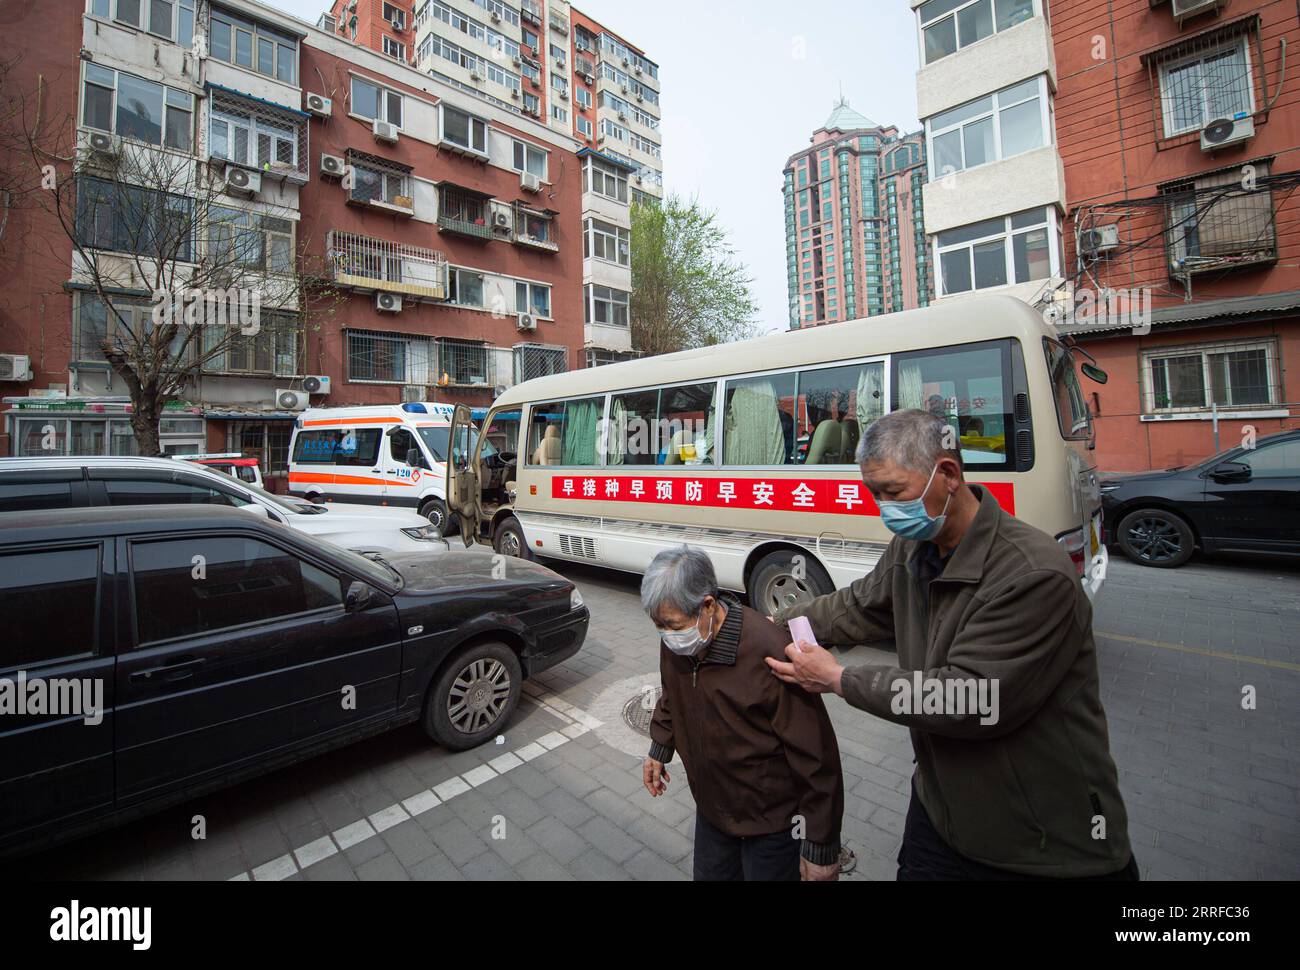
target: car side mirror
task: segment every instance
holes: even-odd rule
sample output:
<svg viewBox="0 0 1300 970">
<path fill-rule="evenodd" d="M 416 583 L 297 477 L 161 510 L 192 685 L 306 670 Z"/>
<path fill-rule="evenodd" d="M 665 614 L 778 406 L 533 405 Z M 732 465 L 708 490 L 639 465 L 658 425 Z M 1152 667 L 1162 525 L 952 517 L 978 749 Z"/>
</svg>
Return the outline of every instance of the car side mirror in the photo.
<svg viewBox="0 0 1300 970">
<path fill-rule="evenodd" d="M 371 587 L 362 581 L 354 581 L 348 588 L 345 598 L 345 613 L 360 613 L 369 607 L 372 596 Z"/>
<path fill-rule="evenodd" d="M 406 463 L 409 466 L 419 468 L 428 468 L 427 464 L 424 460 L 421 452 L 419 448 L 412 448 L 407 450 Z"/>
<path fill-rule="evenodd" d="M 249 502 L 248 504 L 239 506 L 240 509 L 256 517 L 265 518 L 274 521 L 278 521 L 269 508 L 256 502 Z"/>
<path fill-rule="evenodd" d="M 1225 461 L 1216 466 L 1212 471 L 1212 477 L 1219 482 L 1242 482 L 1251 480 L 1252 474 L 1250 466 L 1242 462 L 1230 461 Z"/>
</svg>

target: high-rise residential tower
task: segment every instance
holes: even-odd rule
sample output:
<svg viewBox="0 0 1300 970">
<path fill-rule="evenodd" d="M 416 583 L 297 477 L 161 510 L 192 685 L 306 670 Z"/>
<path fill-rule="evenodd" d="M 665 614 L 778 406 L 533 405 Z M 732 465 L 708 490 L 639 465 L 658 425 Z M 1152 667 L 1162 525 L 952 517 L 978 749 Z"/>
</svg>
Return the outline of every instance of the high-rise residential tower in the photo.
<svg viewBox="0 0 1300 970">
<path fill-rule="evenodd" d="M 791 157 L 786 164 L 784 192 L 791 329 L 796 329 L 929 305 L 933 286 L 923 226 L 922 187 L 927 177 L 923 134 L 900 134 L 895 126 L 880 126 L 854 110 L 841 98 L 827 122 L 812 135 L 809 147 Z"/>
</svg>

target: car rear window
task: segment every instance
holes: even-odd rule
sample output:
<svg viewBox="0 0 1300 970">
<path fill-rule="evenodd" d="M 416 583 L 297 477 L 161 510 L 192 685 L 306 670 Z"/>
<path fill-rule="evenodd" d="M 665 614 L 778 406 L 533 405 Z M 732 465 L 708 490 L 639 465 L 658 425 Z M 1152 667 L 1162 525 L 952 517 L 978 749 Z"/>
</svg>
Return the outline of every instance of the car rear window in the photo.
<svg viewBox="0 0 1300 970">
<path fill-rule="evenodd" d="M 96 652 L 96 622 L 100 546 L 20 551 L 0 554 L 0 616 L 4 616 L 4 634 L 0 639 L 0 670 L 8 670 Z"/>
<path fill-rule="evenodd" d="M 0 480 L 0 512 L 66 508 L 73 505 L 72 490 L 74 484 L 70 481 L 8 481 Z"/>
</svg>

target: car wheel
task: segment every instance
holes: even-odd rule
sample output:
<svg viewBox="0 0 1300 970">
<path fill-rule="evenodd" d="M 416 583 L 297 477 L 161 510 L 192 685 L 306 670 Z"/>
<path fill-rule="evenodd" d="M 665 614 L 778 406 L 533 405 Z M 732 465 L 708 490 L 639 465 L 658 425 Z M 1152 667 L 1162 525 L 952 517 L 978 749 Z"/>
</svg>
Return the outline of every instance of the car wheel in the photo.
<svg viewBox="0 0 1300 970">
<path fill-rule="evenodd" d="M 834 586 L 824 568 L 806 553 L 781 550 L 769 554 L 758 562 L 751 575 L 748 586 L 751 607 L 769 617 L 788 607 L 808 602 L 817 597 L 834 591 Z M 796 556 L 802 557 L 803 570 L 796 570 Z"/>
<path fill-rule="evenodd" d="M 521 525 L 516 518 L 512 516 L 502 520 L 496 528 L 493 538 L 493 550 L 502 555 L 531 560 L 535 558 L 531 550 L 528 546 Z"/>
<path fill-rule="evenodd" d="M 1160 509 L 1139 509 L 1124 516 L 1116 531 L 1117 541 L 1127 557 L 1140 564 L 1160 568 L 1176 568 L 1187 562 L 1194 552 L 1194 538 L 1188 523 L 1176 514 Z"/>
<path fill-rule="evenodd" d="M 426 518 L 433 525 L 438 528 L 444 537 L 453 537 L 459 534 L 457 518 L 449 513 L 443 500 L 434 498 L 426 502 L 420 509 L 420 514 Z"/>
<path fill-rule="evenodd" d="M 500 733 L 516 708 L 520 694 L 522 678 L 520 663 L 513 650 L 499 642 L 484 642 L 472 646 L 453 657 L 440 674 L 431 688 L 425 707 L 424 726 L 429 736 L 448 749 L 458 751 L 476 747 Z"/>
</svg>

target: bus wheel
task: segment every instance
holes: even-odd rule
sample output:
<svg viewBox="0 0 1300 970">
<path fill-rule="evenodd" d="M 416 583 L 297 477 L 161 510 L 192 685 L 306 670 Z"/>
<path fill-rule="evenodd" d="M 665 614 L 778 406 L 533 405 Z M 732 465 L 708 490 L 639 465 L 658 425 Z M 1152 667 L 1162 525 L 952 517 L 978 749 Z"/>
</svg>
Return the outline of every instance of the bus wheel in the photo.
<svg viewBox="0 0 1300 970">
<path fill-rule="evenodd" d="M 1141 509 L 1130 513 L 1122 519 L 1116 531 L 1118 543 L 1128 558 L 1142 565 L 1160 568 L 1177 568 L 1189 560 L 1194 550 L 1194 539 L 1191 529 L 1181 517 L 1161 509 Z"/>
<path fill-rule="evenodd" d="M 517 519 L 512 516 L 506 518 L 497 526 L 493 538 L 493 548 L 498 554 L 530 560 L 535 558 L 531 550 L 528 546 L 521 526 Z"/>
<path fill-rule="evenodd" d="M 798 553 L 787 550 L 780 550 L 769 554 L 759 561 L 751 574 L 749 582 L 749 598 L 753 608 L 767 616 L 794 605 L 810 602 L 814 598 L 833 592 L 834 588 L 829 576 L 822 566 L 805 553 Z M 802 568 L 796 570 L 796 556 L 802 560 Z"/>
</svg>

